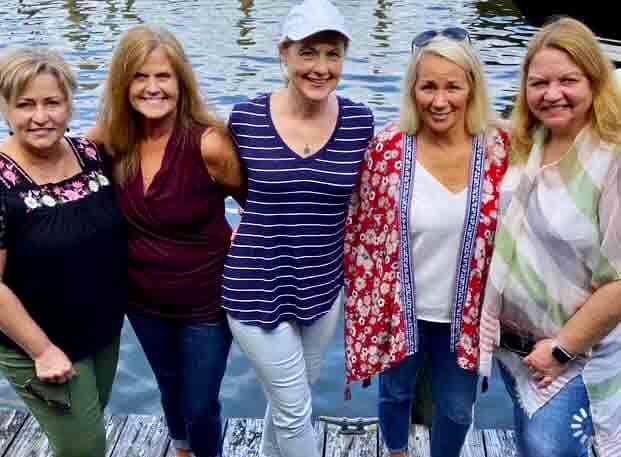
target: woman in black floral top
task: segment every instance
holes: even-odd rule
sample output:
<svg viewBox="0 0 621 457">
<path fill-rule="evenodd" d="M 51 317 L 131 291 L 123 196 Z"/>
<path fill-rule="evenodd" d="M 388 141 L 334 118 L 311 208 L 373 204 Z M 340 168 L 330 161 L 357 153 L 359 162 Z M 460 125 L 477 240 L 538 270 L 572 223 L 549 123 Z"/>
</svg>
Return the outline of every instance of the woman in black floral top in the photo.
<svg viewBox="0 0 621 457">
<path fill-rule="evenodd" d="M 103 411 L 109 397 L 118 359 L 119 341 L 125 303 L 126 235 L 122 216 L 116 207 L 112 188 L 103 158 L 95 145 L 86 139 L 64 136 L 72 110 L 72 98 L 77 81 L 60 55 L 46 50 L 20 49 L 7 53 L 0 62 L 0 104 L 11 133 L 0 145 L 0 344 L 0 369 L 40 423 L 57 457 L 90 456 L 103 457 L 105 453 L 105 435 Z"/>
</svg>

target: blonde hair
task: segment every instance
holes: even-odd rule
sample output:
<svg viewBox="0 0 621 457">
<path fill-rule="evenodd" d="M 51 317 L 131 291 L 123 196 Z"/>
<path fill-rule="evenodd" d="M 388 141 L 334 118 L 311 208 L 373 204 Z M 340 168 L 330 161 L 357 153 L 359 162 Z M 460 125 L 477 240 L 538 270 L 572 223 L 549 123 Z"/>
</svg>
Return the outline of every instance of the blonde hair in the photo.
<svg viewBox="0 0 621 457">
<path fill-rule="evenodd" d="M 140 162 L 138 149 L 143 133 L 141 129 L 141 115 L 131 107 L 128 96 L 129 88 L 136 73 L 155 49 L 163 50 L 170 62 L 179 82 L 179 94 L 176 119 L 176 127 L 182 130 L 182 142 L 188 141 L 193 124 L 208 125 L 224 131 L 226 126 L 209 111 L 200 93 L 198 82 L 182 46 L 172 33 L 157 25 L 140 25 L 129 29 L 121 38 L 113 54 L 97 121 L 97 132 L 103 136 L 104 144 L 114 160 L 116 178 L 121 185 L 137 173 Z"/>
<path fill-rule="evenodd" d="M 530 41 L 522 66 L 520 87 L 512 115 L 511 124 L 511 143 L 515 161 L 525 161 L 533 145 L 532 131 L 539 123 L 528 107 L 526 93 L 529 68 L 536 54 L 543 49 L 555 49 L 566 53 L 573 63 L 578 66 L 590 82 L 593 98 L 593 103 L 590 115 L 590 123 L 592 128 L 603 141 L 614 143 L 621 143 L 621 96 L 615 87 L 612 65 L 604 54 L 591 30 L 587 26 L 574 19 L 565 17 L 556 20 L 542 28 Z"/>
<path fill-rule="evenodd" d="M 423 47 L 417 48 L 410 59 L 402 88 L 399 125 L 401 131 L 411 135 L 416 134 L 421 127 L 420 116 L 415 101 L 414 90 L 417 80 L 417 71 L 420 60 L 426 54 L 433 54 L 448 60 L 464 70 L 470 89 L 470 93 L 465 116 L 466 128 L 469 134 L 475 135 L 483 131 L 488 125 L 493 117 L 491 113 L 483 68 L 477 53 L 467 40 L 459 41 L 439 35 Z"/>
<path fill-rule="evenodd" d="M 60 90 L 67 99 L 71 112 L 73 105 L 73 96 L 77 88 L 77 80 L 71 69 L 60 54 L 47 48 L 18 48 L 7 51 L 0 60 L 0 109 L 7 120 L 7 110 L 9 105 L 14 99 L 22 94 L 28 84 L 36 77 L 43 74 L 49 74 L 57 79 Z"/>
</svg>

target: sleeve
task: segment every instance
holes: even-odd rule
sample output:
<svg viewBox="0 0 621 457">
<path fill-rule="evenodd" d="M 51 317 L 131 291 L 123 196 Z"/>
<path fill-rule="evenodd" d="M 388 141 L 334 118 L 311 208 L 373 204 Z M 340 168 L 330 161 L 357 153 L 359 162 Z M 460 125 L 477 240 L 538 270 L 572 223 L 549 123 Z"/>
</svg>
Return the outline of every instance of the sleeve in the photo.
<svg viewBox="0 0 621 457">
<path fill-rule="evenodd" d="M 605 181 L 599 203 L 599 221 L 601 241 L 599 258 L 595 265 L 593 276 L 593 284 L 597 288 L 609 282 L 621 279 L 621 160 L 621 146 L 617 146 L 617 157 L 616 157 Z"/>
</svg>

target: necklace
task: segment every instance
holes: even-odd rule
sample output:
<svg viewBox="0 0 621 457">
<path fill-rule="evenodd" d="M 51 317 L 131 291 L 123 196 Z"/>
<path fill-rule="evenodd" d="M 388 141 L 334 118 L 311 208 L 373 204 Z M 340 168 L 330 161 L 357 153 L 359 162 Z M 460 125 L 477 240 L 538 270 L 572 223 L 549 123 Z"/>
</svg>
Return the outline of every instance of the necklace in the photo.
<svg viewBox="0 0 621 457">
<path fill-rule="evenodd" d="M 303 155 L 306 156 L 310 155 L 311 151 L 310 148 L 308 144 L 305 144 L 304 150 L 303 151 Z"/>
</svg>

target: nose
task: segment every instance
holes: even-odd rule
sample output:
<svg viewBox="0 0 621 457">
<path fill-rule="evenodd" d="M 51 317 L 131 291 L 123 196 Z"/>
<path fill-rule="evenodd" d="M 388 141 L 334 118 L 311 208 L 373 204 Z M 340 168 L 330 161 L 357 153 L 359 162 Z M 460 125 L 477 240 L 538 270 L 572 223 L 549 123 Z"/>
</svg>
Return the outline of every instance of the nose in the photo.
<svg viewBox="0 0 621 457">
<path fill-rule="evenodd" d="M 444 91 L 440 90 L 438 91 L 437 91 L 432 101 L 432 106 L 435 107 L 445 107 L 447 104 L 447 99 L 446 94 Z"/>
<path fill-rule="evenodd" d="M 316 61 L 313 69 L 316 73 L 321 74 L 326 74 L 328 71 L 328 64 L 327 57 L 323 56 L 320 56 Z"/>
<path fill-rule="evenodd" d="M 559 99 L 562 97 L 562 93 L 561 88 L 559 84 L 555 82 L 551 82 L 548 86 L 544 94 L 544 99 L 548 101 L 554 101 Z"/>
<path fill-rule="evenodd" d="M 146 90 L 150 94 L 159 92 L 159 86 L 158 86 L 156 78 L 152 78 L 154 77 L 148 79 L 147 83 Z"/>
<path fill-rule="evenodd" d="M 38 124 L 43 124 L 47 121 L 48 117 L 48 113 L 44 106 L 40 105 L 37 105 L 34 110 L 32 117 L 32 120 Z"/>
</svg>

